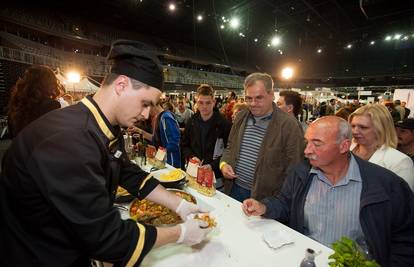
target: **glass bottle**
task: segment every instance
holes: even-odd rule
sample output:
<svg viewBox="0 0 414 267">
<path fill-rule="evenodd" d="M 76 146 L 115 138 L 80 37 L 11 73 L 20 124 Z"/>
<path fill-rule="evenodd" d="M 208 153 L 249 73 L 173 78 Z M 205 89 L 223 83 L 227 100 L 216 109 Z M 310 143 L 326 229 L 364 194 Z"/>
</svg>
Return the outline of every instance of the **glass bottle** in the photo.
<svg viewBox="0 0 414 267">
<path fill-rule="evenodd" d="M 316 267 L 315 260 L 314 262 L 315 256 L 315 251 L 312 249 L 308 248 L 305 253 L 305 257 L 302 261 L 300 265 L 300 267 Z"/>
</svg>

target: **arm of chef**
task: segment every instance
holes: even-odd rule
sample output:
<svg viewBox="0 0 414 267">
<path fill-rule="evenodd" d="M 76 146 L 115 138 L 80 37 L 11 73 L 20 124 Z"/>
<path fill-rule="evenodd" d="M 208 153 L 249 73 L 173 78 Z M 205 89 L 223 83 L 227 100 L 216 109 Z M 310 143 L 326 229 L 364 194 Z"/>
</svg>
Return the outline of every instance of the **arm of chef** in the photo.
<svg viewBox="0 0 414 267">
<path fill-rule="evenodd" d="M 41 192 L 65 232 L 72 241 L 75 248 L 78 248 L 90 257 L 98 260 L 110 262 L 119 262 L 123 265 L 138 265 L 153 246 L 157 237 L 157 232 L 155 227 L 139 224 L 131 220 L 121 220 L 119 212 L 111 204 L 110 196 L 106 187 L 104 172 L 101 165 L 102 152 L 99 148 L 99 144 L 90 132 L 84 131 L 79 134 L 79 130 L 75 132 L 67 131 L 63 133 L 56 134 L 40 144 L 35 148 L 28 162 L 29 168 Z"/>
</svg>

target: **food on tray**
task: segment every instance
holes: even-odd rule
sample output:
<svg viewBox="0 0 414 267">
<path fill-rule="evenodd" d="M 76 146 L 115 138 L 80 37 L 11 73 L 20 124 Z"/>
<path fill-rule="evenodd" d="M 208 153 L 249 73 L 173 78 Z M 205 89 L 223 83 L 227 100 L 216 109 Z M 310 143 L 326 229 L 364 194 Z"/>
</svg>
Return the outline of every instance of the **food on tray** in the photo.
<svg viewBox="0 0 414 267">
<path fill-rule="evenodd" d="M 124 196 L 129 195 L 129 192 L 127 190 L 120 186 L 118 186 L 116 196 Z"/>
<path fill-rule="evenodd" d="M 196 190 L 200 193 L 207 196 L 211 196 L 215 195 L 216 191 L 214 184 L 213 183 L 212 187 L 207 187 L 202 185 L 197 182 L 197 179 L 189 175 L 187 175 L 188 182 L 188 186 Z"/>
<path fill-rule="evenodd" d="M 215 220 L 213 219 L 215 218 L 210 217 L 209 214 L 196 214 L 194 217 L 194 219 L 197 219 L 202 220 L 208 223 L 208 228 L 212 228 L 216 227 L 217 224 Z"/>
<path fill-rule="evenodd" d="M 168 172 L 160 174 L 159 180 L 164 182 L 165 181 L 176 181 L 181 179 L 182 177 L 183 179 L 183 172 L 179 169 L 175 169 Z"/>
<path fill-rule="evenodd" d="M 164 206 L 160 205 L 148 200 L 140 200 L 136 199 L 131 203 L 130 210 L 130 216 L 131 218 L 140 222 L 155 226 L 168 225 L 177 224 L 183 222 L 179 215 Z M 173 190 L 169 190 L 187 201 L 191 202 L 196 203 L 195 198 L 191 195 L 183 191 Z"/>
</svg>

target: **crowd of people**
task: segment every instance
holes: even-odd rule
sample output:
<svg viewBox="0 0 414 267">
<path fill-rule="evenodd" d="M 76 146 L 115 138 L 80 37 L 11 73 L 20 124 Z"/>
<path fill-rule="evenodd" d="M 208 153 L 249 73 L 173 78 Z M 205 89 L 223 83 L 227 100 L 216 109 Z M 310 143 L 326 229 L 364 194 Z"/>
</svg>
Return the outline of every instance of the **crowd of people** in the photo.
<svg viewBox="0 0 414 267">
<path fill-rule="evenodd" d="M 192 245 L 204 240 L 209 231 L 202 221 L 187 218 L 189 214 L 203 211 L 200 207 L 180 199 L 167 191 L 153 178 L 129 161 L 125 152 L 123 132 L 142 134 L 149 143 L 167 150 L 167 164 L 184 169 L 187 162 L 194 157 L 214 171 L 219 189 L 242 203 L 241 208 L 245 214 L 275 219 L 327 246 L 344 236 L 363 241 L 367 248 L 367 253 L 382 266 L 414 266 L 414 119 L 408 117 L 409 110 L 401 103 L 392 107 L 377 103 L 362 105 L 357 101 L 344 106 L 334 99 L 320 105 L 317 118 L 312 122 L 302 120 L 306 104 L 298 92 L 283 91 L 275 103 L 273 78 L 266 73 L 253 73 L 245 78 L 243 98 L 232 92 L 224 99 L 216 97 L 214 89 L 205 83 L 198 87 L 193 100 L 182 96 L 173 99 L 160 99 L 163 86 L 162 70 L 157 59 L 147 51 L 141 51 L 139 43 L 123 40 L 114 43 L 108 57 L 112 64 L 111 72 L 105 78 L 98 92 L 62 109 L 57 99 L 63 95 L 49 68 L 36 66 L 29 68 L 13 90 L 9 108 L 10 125 L 14 140 L 3 161 L 0 185 L 0 212 L 3 219 L 0 223 L 0 260 L 13 263 L 1 266 L 22 266 L 31 265 L 48 266 L 85 264 L 90 258 L 125 265 L 139 265 L 145 255 L 154 247 L 176 242 Z M 163 228 L 122 220 L 113 205 L 114 193 L 119 184 L 140 199 L 146 198 L 176 211 L 186 221 L 180 225 Z"/>
</svg>

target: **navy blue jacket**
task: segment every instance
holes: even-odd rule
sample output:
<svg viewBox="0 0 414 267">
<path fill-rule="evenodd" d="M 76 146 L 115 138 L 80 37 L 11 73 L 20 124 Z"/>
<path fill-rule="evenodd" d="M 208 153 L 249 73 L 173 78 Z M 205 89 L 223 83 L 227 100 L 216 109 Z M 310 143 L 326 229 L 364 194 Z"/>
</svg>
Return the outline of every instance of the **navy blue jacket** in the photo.
<svg viewBox="0 0 414 267">
<path fill-rule="evenodd" d="M 362 230 L 373 258 L 383 267 L 410 267 L 414 266 L 414 195 L 405 181 L 394 173 L 377 165 L 363 160 L 354 155 L 360 170 L 362 181 L 361 199 L 359 216 Z M 293 229 L 304 234 L 304 208 L 306 197 L 310 187 L 312 179 L 309 173 L 311 167 L 308 163 L 303 162 L 292 169 L 284 183 L 282 190 L 276 197 L 268 197 L 262 201 L 266 206 L 267 210 L 263 217 L 276 219 Z"/>
</svg>

